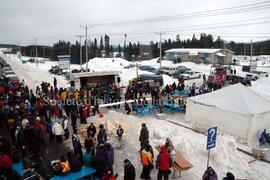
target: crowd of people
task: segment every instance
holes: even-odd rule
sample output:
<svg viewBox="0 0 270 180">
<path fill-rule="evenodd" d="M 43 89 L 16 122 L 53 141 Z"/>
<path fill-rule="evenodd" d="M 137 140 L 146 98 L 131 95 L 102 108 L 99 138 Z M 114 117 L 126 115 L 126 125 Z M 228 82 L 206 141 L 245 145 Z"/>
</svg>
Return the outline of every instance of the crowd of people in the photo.
<svg viewBox="0 0 270 180">
<path fill-rule="evenodd" d="M 56 78 L 52 84 L 43 81 L 41 85 L 36 87 L 35 94 L 26 84 L 25 80 L 12 82 L 5 78 L 1 77 L 0 82 L 0 122 L 1 128 L 7 127 L 11 140 L 5 137 L 0 136 L 0 179 L 22 179 L 33 180 L 40 179 L 40 176 L 47 179 L 53 176 L 66 176 L 70 172 L 79 172 L 83 166 L 93 167 L 96 171 L 95 176 L 102 180 L 112 180 L 117 179 L 118 174 L 114 172 L 114 147 L 108 141 L 106 129 L 102 123 L 97 127 L 92 123 L 89 124 L 84 142 L 83 144 L 79 138 L 78 129 L 80 124 L 87 124 L 87 120 L 90 116 L 94 116 L 99 113 L 99 101 L 102 99 L 105 104 L 115 100 L 120 101 L 121 99 L 120 91 L 115 85 L 109 85 L 103 89 L 93 88 L 87 91 L 83 89 L 77 90 L 58 87 Z M 149 132 L 145 123 L 143 123 L 139 138 L 141 163 L 143 167 L 140 178 L 147 180 L 151 179 L 151 172 L 155 167 L 158 171 L 157 180 L 168 180 L 171 168 L 174 161 L 174 147 L 171 140 L 167 138 L 159 153 L 154 161 L 155 156 L 149 140 Z M 139 107 L 146 107 L 150 102 L 143 96 L 149 94 L 155 99 L 152 103 L 156 105 L 163 95 L 167 96 L 173 91 L 185 91 L 192 96 L 197 94 L 196 91 L 197 87 L 193 84 L 189 92 L 183 81 L 181 78 L 178 84 L 167 85 L 163 91 L 159 88 L 142 87 L 137 90 L 128 89 L 125 96 L 126 100 L 131 99 L 135 99 L 131 109 L 127 103 L 123 104 L 127 114 Z M 60 144 L 71 138 L 73 150 L 62 154 L 58 159 L 51 161 L 50 166 L 46 166 L 45 160 L 45 154 L 48 149 L 47 141 Z M 136 170 L 132 163 L 129 159 L 123 159 L 124 171 L 124 180 L 136 180 Z M 202 176 L 202 180 L 217 180 L 217 174 L 210 166 Z M 16 171 L 12 169 L 12 164 L 23 161 L 23 173 L 22 178 Z M 116 132 L 119 141 L 122 141 L 124 130 L 120 124 Z M 223 180 L 234 180 L 232 173 L 227 173 L 227 177 Z M 72 131 L 72 135 L 70 134 L 69 121 L 71 121 Z"/>
</svg>

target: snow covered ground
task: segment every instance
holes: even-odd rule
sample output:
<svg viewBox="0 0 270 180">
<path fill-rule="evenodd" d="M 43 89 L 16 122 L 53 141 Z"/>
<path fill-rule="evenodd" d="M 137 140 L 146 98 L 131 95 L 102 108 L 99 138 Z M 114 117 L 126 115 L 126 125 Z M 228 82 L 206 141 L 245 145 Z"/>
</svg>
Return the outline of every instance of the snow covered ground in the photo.
<svg viewBox="0 0 270 180">
<path fill-rule="evenodd" d="M 192 163 L 194 167 L 188 171 L 183 173 L 182 177 L 176 179 L 192 180 L 196 180 L 200 179 L 206 167 L 207 160 L 206 141 L 207 136 L 193 131 L 174 124 L 167 120 L 182 124 L 186 124 L 183 114 L 172 115 L 170 114 L 166 114 L 164 120 L 157 119 L 156 116 L 151 116 L 139 117 L 135 115 L 125 115 L 124 113 L 111 110 L 101 119 L 97 117 L 91 118 L 91 121 L 96 121 L 103 122 L 108 120 L 112 123 L 121 123 L 126 131 L 123 140 L 124 148 L 120 150 L 115 149 L 115 171 L 119 173 L 121 177 L 123 174 L 123 165 L 122 163 L 125 158 L 130 159 L 135 166 L 137 174 L 137 179 L 139 179 L 140 174 L 142 171 L 142 167 L 140 163 L 140 157 L 138 152 L 140 147 L 139 141 L 138 141 L 141 123 L 146 123 L 150 134 L 150 143 L 153 148 L 158 145 L 164 144 L 166 137 L 171 138 L 177 151 L 183 155 L 186 159 Z M 268 164 L 257 161 L 251 164 L 247 163 L 252 160 L 252 158 L 237 151 L 236 148 L 239 147 L 246 149 L 250 148 L 236 142 L 235 138 L 227 135 L 219 135 L 217 138 L 217 145 L 215 149 L 211 150 L 210 164 L 217 172 L 220 179 L 225 176 L 227 171 L 233 172 L 237 178 L 252 180 L 268 180 L 270 177 L 269 172 L 270 165 Z M 119 144 L 117 138 L 113 136 L 108 139 L 116 148 Z M 156 179 L 157 170 L 151 171 L 152 179 Z M 155 158 L 157 155 L 157 151 L 155 151 Z"/>
<path fill-rule="evenodd" d="M 20 80 L 24 79 L 26 83 L 29 87 L 31 89 L 36 90 L 36 86 L 40 85 L 43 81 L 48 82 L 53 85 L 53 81 L 54 77 L 56 77 L 58 85 L 61 87 L 67 87 L 69 86 L 68 82 L 63 78 L 65 77 L 54 75 L 49 73 L 48 70 L 50 68 L 50 64 L 54 62 L 43 63 L 45 64 L 39 64 L 38 67 L 33 63 L 34 64 L 31 63 L 23 64 L 18 60 L 17 55 L 6 55 L 8 56 L 4 56 L 6 60 L 12 67 L 12 68 L 20 79 Z"/>
<path fill-rule="evenodd" d="M 101 121 L 120 122 L 123 126 L 125 130 L 125 135 L 123 140 L 124 148 L 120 150 L 115 149 L 115 171 L 119 173 L 121 180 L 123 175 L 123 160 L 127 158 L 135 165 L 138 179 L 142 170 L 140 162 L 139 151 L 140 146 L 138 141 L 141 123 L 146 122 L 150 133 L 150 142 L 153 147 L 164 143 L 166 137 L 170 137 L 174 143 L 175 149 L 185 157 L 189 161 L 193 164 L 193 168 L 187 172 L 183 173 L 182 178 L 176 179 L 193 180 L 200 179 L 206 167 L 207 158 L 206 143 L 206 136 L 202 134 L 193 131 L 169 122 L 171 121 L 192 127 L 192 124 L 188 124 L 184 120 L 184 114 L 165 114 L 164 120 L 159 120 L 155 115 L 142 117 L 134 115 L 126 115 L 121 110 L 117 112 L 112 110 L 100 109 L 105 113 L 104 118 L 91 117 L 89 121 Z M 235 150 L 238 146 L 251 152 L 250 148 L 236 141 L 236 138 L 228 135 L 220 134 L 217 138 L 217 147 L 211 151 L 210 165 L 216 170 L 220 179 L 229 171 L 233 172 L 237 178 L 252 180 L 269 180 L 270 176 L 269 171 L 270 165 L 259 161 L 249 164 L 248 163 L 252 158 Z M 64 87 L 70 86 L 62 76 L 56 76 L 49 73 L 48 70 L 52 65 L 57 65 L 57 62 L 49 62 L 45 61 L 45 64 L 39 64 L 37 68 L 35 64 L 28 63 L 23 65 L 15 55 L 9 55 L 5 58 L 20 78 L 25 80 L 30 88 L 34 88 L 43 81 L 53 83 L 53 77 L 57 77 L 59 86 Z M 114 62 L 110 59 L 93 58 L 89 63 L 90 70 L 98 71 L 113 70 L 122 71 L 121 75 L 123 80 L 123 85 L 127 85 L 128 81 L 136 76 L 136 68 L 128 69 L 123 68 L 131 62 L 120 59 L 114 58 Z M 190 63 L 180 63 L 196 71 L 199 71 L 206 74 L 210 72 L 211 65 L 207 65 Z M 154 60 L 144 61 L 141 62 L 142 65 L 151 65 L 155 67 L 159 66 L 155 59 Z M 164 83 L 171 83 L 177 80 L 164 74 Z M 118 143 L 116 137 L 110 137 L 109 141 L 117 147 Z M 152 170 L 152 179 L 156 179 L 157 170 Z M 197 82 L 201 82 L 201 80 L 192 80 L 187 83 Z M 148 73 L 139 69 L 139 74 Z M 236 66 L 237 70 L 241 74 L 240 66 Z M 72 68 L 79 68 L 79 65 L 72 65 Z M 164 66 L 171 62 L 163 62 Z M 157 156 L 156 150 L 154 155 Z"/>
<path fill-rule="evenodd" d="M 39 64 L 27 62 L 27 64 L 22 64 L 17 56 L 13 54 L 1 55 L 5 57 L 19 77 L 21 79 L 25 79 L 31 88 L 35 87 L 43 81 L 48 82 L 52 84 L 53 82 L 53 78 L 56 77 L 58 81 L 59 87 L 67 87 L 69 86 L 68 82 L 65 78 L 61 76 L 48 73 L 48 70 L 53 66 L 59 65 L 57 61 L 49 61 L 39 58 L 41 60 L 45 63 L 39 63 Z M 88 66 L 91 71 L 99 72 L 102 71 L 120 71 L 120 76 L 122 80 L 121 86 L 128 86 L 130 80 L 137 77 L 136 67 L 128 69 L 123 68 L 132 63 L 128 61 L 121 58 L 94 58 L 89 60 Z M 209 74 L 211 66 L 207 65 L 197 65 L 193 63 L 182 63 L 176 65 L 184 65 L 190 68 L 193 68 L 193 70 L 208 74 Z M 174 78 L 167 75 L 162 75 L 164 80 L 164 85 L 174 83 L 178 83 L 178 80 Z M 159 63 L 157 63 L 157 59 L 146 61 L 142 61 L 140 65 L 146 65 L 146 64 L 150 65 L 154 67 L 159 67 Z M 194 79 L 192 80 L 186 81 L 186 85 L 190 85 L 194 82 L 197 84 L 201 84 L 203 80 L 199 79 Z M 138 68 L 138 75 L 143 74 L 154 74 L 147 71 L 142 71 Z M 80 69 L 80 65 L 71 64 L 71 69 Z M 172 65 L 171 61 L 164 61 L 162 65 Z M 31 58 L 22 56 L 22 60 L 28 60 Z M 87 67 L 84 63 L 83 68 Z"/>
</svg>

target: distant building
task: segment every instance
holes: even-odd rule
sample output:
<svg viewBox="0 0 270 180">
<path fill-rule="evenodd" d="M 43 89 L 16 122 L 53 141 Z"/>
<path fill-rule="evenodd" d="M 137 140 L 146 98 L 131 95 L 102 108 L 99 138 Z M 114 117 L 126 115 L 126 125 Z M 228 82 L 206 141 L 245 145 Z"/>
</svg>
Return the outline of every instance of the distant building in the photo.
<svg viewBox="0 0 270 180">
<path fill-rule="evenodd" d="M 227 49 L 205 49 L 187 48 L 181 48 L 177 49 L 172 49 L 165 51 L 167 59 L 172 61 L 191 62 L 199 63 L 216 64 L 231 64 L 232 62 L 232 56 L 234 52 L 231 51 Z"/>
</svg>

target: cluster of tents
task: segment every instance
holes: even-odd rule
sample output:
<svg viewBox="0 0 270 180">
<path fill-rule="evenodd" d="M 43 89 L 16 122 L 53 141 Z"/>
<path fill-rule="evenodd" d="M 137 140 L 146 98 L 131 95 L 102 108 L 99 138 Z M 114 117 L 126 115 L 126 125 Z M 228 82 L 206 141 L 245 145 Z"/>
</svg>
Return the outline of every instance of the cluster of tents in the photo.
<svg viewBox="0 0 270 180">
<path fill-rule="evenodd" d="M 230 134 L 239 138 L 244 142 L 250 145 L 252 145 L 259 142 L 259 138 L 264 129 L 270 132 L 270 77 L 266 77 L 255 81 L 249 88 L 241 84 L 236 84 L 205 94 L 188 98 L 186 108 L 186 121 L 192 122 L 195 126 L 201 130 L 205 130 L 209 128 L 217 126 L 220 132 Z"/>
</svg>

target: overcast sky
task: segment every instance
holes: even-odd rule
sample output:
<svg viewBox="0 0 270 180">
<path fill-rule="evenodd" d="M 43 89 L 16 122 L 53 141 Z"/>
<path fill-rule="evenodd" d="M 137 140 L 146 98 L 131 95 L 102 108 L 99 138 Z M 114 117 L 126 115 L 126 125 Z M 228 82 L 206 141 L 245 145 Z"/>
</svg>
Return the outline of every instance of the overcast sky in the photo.
<svg viewBox="0 0 270 180">
<path fill-rule="evenodd" d="M 124 40 L 124 33 L 127 33 L 127 41 L 138 42 L 145 44 L 149 44 L 150 40 L 158 40 L 159 36 L 154 33 L 160 31 L 168 31 L 175 30 L 172 32 L 168 32 L 162 37 L 175 39 L 176 34 L 180 34 L 181 39 L 187 38 L 191 38 L 193 33 L 199 34 L 200 32 L 211 33 L 216 36 L 220 35 L 227 40 L 231 39 L 236 41 L 247 42 L 253 37 L 254 41 L 270 39 L 270 18 L 265 18 L 270 16 L 270 3 L 263 4 L 264 8 L 269 7 L 269 8 L 248 12 L 219 15 L 209 15 L 200 17 L 196 16 L 192 18 L 169 18 L 165 21 L 160 21 L 156 20 L 149 23 L 136 22 L 113 25 L 106 23 L 147 19 L 155 17 L 160 17 L 220 9 L 256 3 L 264 2 L 266 0 L 172 0 L 0 0 L 0 43 L 8 43 L 28 45 L 34 43 L 34 37 L 37 37 L 38 44 L 50 45 L 54 42 L 60 39 L 69 40 L 73 42 L 77 39 L 74 35 L 84 34 L 85 30 L 79 26 L 89 24 L 89 34 L 91 39 L 107 34 L 111 37 L 111 44 L 123 44 Z M 212 24 L 201 29 L 198 29 L 199 25 L 206 25 Z M 92 24 L 104 24 L 101 26 L 90 26 Z M 230 27 L 232 20 L 235 26 Z M 249 23 L 249 25 L 244 25 L 240 23 Z M 225 26 L 229 26 L 220 28 L 220 26 Z"/>
</svg>

